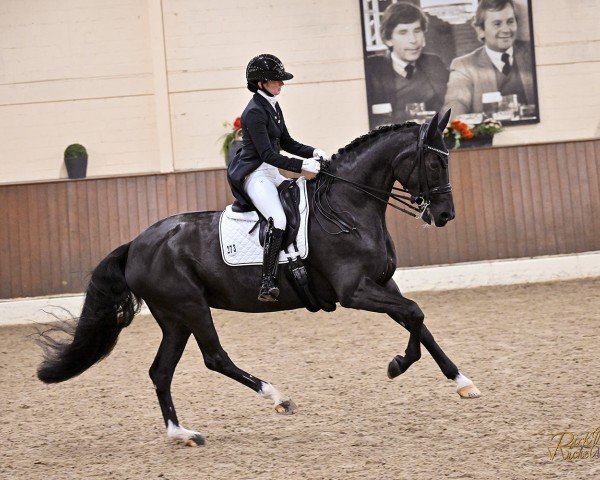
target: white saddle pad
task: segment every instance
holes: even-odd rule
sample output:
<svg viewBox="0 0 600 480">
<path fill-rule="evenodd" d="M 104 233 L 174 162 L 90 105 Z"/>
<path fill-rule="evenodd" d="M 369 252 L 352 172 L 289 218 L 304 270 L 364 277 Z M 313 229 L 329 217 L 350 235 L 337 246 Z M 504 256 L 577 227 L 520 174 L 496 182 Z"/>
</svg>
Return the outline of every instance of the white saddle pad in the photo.
<svg viewBox="0 0 600 480">
<path fill-rule="evenodd" d="M 232 210 L 229 204 L 221 214 L 219 225 L 219 233 L 222 257 L 226 265 L 235 266 L 261 265 L 263 260 L 263 249 L 259 242 L 259 227 L 255 228 L 251 235 L 249 232 L 258 220 L 258 215 L 255 211 L 239 213 Z M 282 251 L 279 258 L 279 263 L 286 263 L 288 256 L 294 258 L 299 255 L 304 260 L 308 254 L 308 246 L 307 229 L 309 209 L 307 198 L 305 178 L 301 178 L 297 180 L 300 191 L 300 226 L 296 241 L 299 252 L 295 252 L 293 244 L 288 248 L 289 254 Z"/>
</svg>

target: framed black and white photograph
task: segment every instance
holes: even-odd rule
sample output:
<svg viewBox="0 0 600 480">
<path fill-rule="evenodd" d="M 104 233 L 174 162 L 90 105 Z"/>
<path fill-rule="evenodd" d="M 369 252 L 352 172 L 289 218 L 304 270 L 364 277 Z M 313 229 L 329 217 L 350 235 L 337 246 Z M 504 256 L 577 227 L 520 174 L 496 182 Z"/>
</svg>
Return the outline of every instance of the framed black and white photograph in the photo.
<svg viewBox="0 0 600 480">
<path fill-rule="evenodd" d="M 386 124 L 410 121 L 422 122 L 436 113 L 452 107 L 452 119 L 458 119 L 473 127 L 487 120 L 500 121 L 503 127 L 540 121 L 533 39 L 531 0 L 359 0 L 361 5 L 364 58 L 370 129 Z"/>
</svg>

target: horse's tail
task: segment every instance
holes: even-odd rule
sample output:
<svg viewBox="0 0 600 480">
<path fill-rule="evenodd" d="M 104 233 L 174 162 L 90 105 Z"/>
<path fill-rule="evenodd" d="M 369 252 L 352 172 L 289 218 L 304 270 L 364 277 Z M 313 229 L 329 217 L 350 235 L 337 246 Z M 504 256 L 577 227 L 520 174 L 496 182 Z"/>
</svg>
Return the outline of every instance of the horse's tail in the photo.
<svg viewBox="0 0 600 480">
<path fill-rule="evenodd" d="M 80 316 L 41 333 L 38 342 L 42 348 L 44 359 L 37 371 L 38 378 L 45 383 L 58 383 L 77 376 L 107 356 L 115 346 L 120 331 L 131 323 L 135 314 L 139 312 L 141 305 L 141 299 L 133 294 L 127 286 L 124 273 L 130 242 L 117 248 L 99 263 L 92 273 L 87 289 L 83 308 Z M 68 338 L 62 340 L 53 338 L 48 334 L 56 331 L 66 333 Z"/>
</svg>

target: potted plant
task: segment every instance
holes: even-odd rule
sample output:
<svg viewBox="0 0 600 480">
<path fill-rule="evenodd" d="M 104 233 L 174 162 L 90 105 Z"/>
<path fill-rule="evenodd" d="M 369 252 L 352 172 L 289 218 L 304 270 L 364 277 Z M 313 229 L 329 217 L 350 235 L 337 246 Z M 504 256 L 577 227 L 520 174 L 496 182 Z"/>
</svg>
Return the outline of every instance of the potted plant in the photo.
<svg viewBox="0 0 600 480">
<path fill-rule="evenodd" d="M 220 138 L 224 139 L 221 151 L 224 155 L 226 165 L 227 167 L 235 155 L 242 145 L 242 136 L 241 117 L 238 116 L 233 123 L 225 122 L 222 125 L 230 130 Z"/>
<path fill-rule="evenodd" d="M 69 178 L 74 179 L 85 178 L 87 169 L 88 155 L 84 146 L 79 144 L 71 144 L 65 149 L 64 156 L 64 160 Z"/>
<path fill-rule="evenodd" d="M 465 148 L 487 147 L 492 145 L 494 135 L 502 131 L 502 125 L 499 121 L 492 119 L 487 119 L 478 125 L 472 128 L 467 124 L 459 120 L 454 120 L 444 131 L 444 139 L 447 146 L 452 149 Z"/>
</svg>

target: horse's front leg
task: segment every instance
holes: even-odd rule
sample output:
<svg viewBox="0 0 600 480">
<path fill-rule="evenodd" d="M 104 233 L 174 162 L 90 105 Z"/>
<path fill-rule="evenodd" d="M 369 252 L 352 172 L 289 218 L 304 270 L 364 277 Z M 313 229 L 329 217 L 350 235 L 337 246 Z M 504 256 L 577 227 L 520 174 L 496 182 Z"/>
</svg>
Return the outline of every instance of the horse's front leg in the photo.
<svg viewBox="0 0 600 480">
<path fill-rule="evenodd" d="M 478 389 L 469 378 L 462 374 L 456 366 L 445 354 L 423 322 L 424 318 L 423 313 L 416 303 L 403 297 L 393 279 L 382 286 L 365 277 L 353 294 L 349 296 L 347 306 L 351 308 L 356 308 L 387 313 L 398 323 L 408 330 L 410 335 L 409 342 L 404 356 L 398 355 L 388 364 L 388 377 L 393 378 L 405 372 L 411 364 L 420 358 L 420 347 L 414 343 L 418 341 L 426 347 L 447 378 L 456 382 L 457 393 L 463 398 L 477 398 L 481 395 Z M 403 311 L 392 311 L 386 310 L 395 300 Z M 367 304 L 374 302 L 379 302 L 376 308 L 368 308 Z M 363 304 L 362 299 L 367 299 L 363 306 L 358 306 Z"/>
<path fill-rule="evenodd" d="M 402 296 L 398 289 L 389 282 L 381 286 L 368 277 L 363 277 L 358 285 L 350 294 L 340 295 L 340 304 L 345 307 L 383 313 L 387 314 L 408 330 L 410 334 L 408 344 L 405 351 L 405 355 L 396 355 L 388 365 L 388 377 L 393 378 L 403 373 L 415 362 L 421 358 L 421 332 L 424 319 L 424 315 L 419 306 L 413 301 Z"/>
<path fill-rule="evenodd" d="M 437 343 L 432 335 L 425 325 L 422 325 L 421 334 L 421 344 L 425 346 L 444 374 L 449 379 L 455 381 L 456 385 L 456 390 L 461 398 L 469 399 L 481 397 L 481 393 L 471 380 L 460 372 L 456 365 L 450 360 Z"/>
</svg>

